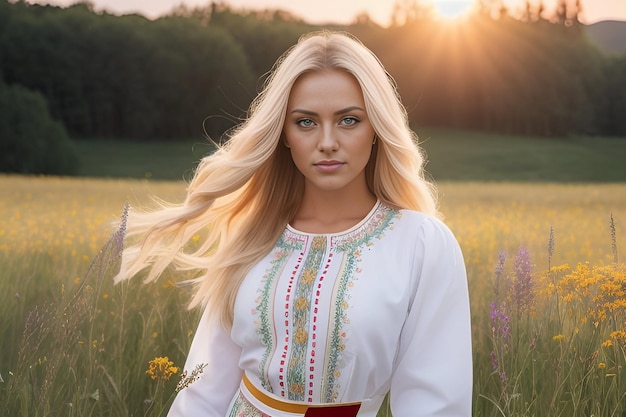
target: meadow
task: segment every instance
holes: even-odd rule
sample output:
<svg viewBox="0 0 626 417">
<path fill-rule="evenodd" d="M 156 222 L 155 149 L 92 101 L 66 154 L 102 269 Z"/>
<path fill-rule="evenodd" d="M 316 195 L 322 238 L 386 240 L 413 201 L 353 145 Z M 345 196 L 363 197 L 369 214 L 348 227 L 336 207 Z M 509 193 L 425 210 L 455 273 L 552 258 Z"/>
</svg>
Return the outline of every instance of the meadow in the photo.
<svg viewBox="0 0 626 417">
<path fill-rule="evenodd" d="M 144 284 L 138 279 L 114 287 L 111 281 L 118 260 L 120 235 L 111 224 L 121 217 L 125 205 L 150 207 L 153 196 L 177 202 L 185 195 L 182 181 L 48 178 L 0 176 L 0 400 L 2 416 L 163 416 L 175 391 L 199 312 L 185 310 L 189 289 L 175 284 L 184 277 L 168 272 L 157 284 Z M 623 416 L 626 409 L 626 270 L 620 252 L 626 233 L 626 183 L 443 182 L 439 184 L 442 211 L 464 250 L 471 295 L 474 348 L 474 416 Z"/>
</svg>

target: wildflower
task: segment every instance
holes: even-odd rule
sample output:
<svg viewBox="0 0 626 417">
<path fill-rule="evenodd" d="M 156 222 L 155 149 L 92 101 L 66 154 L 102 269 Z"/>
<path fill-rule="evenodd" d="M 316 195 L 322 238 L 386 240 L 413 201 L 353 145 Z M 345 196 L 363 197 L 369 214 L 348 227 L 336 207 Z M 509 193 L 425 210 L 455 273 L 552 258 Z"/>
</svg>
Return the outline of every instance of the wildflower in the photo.
<svg viewBox="0 0 626 417">
<path fill-rule="evenodd" d="M 531 264 L 529 251 L 522 246 L 519 250 L 514 263 L 515 279 L 513 286 L 513 292 L 512 297 L 518 308 L 518 312 L 526 312 L 530 310 L 534 299 L 534 284 L 532 278 Z"/>
<path fill-rule="evenodd" d="M 492 331 L 497 334 L 505 340 L 508 340 L 510 333 L 510 326 L 509 317 L 506 313 L 506 302 L 501 302 L 499 308 L 495 302 L 493 302 L 490 305 L 491 309 L 490 316 L 492 324 Z"/>
<path fill-rule="evenodd" d="M 605 369 L 606 367 L 606 363 L 602 362 L 601 362 L 599 363 L 598 364 L 598 369 Z"/>
<path fill-rule="evenodd" d="M 121 254 L 121 253 L 124 248 L 124 239 L 126 235 L 127 223 L 128 216 L 130 208 L 130 206 L 127 202 L 123 209 L 122 215 L 118 229 L 114 234 L 113 238 L 113 242 L 116 250 L 115 253 L 117 255 Z"/>
<path fill-rule="evenodd" d="M 554 228 L 551 224 L 550 228 L 548 246 L 548 269 L 550 269 L 552 256 L 553 256 L 555 244 Z"/>
<path fill-rule="evenodd" d="M 552 337 L 553 341 L 561 341 L 565 339 L 565 335 L 561 334 L 558 334 Z"/>
<path fill-rule="evenodd" d="M 99 389 L 96 389 L 93 393 L 89 395 L 90 398 L 96 401 L 99 401 L 100 398 L 99 393 Z"/>
<path fill-rule="evenodd" d="M 490 355 L 490 356 L 492 368 L 494 371 L 498 369 L 499 368 L 499 364 L 497 356 L 495 352 L 491 350 Z"/>
<path fill-rule="evenodd" d="M 207 364 L 198 364 L 191 372 L 189 376 L 186 370 L 182 373 L 180 382 L 179 381 L 175 390 L 177 392 L 187 387 L 200 378 L 200 376 L 203 372 Z"/>
<path fill-rule="evenodd" d="M 507 257 L 507 251 L 503 251 L 499 253 L 498 260 L 495 271 L 495 279 L 494 292 L 497 299 L 499 295 L 499 288 L 500 282 L 502 278 L 505 262 Z"/>
<path fill-rule="evenodd" d="M 167 357 L 156 357 L 149 361 L 149 369 L 145 373 L 149 375 L 152 380 L 161 380 L 166 381 L 170 379 L 172 375 L 178 373 L 179 368 L 174 366 L 173 362 Z"/>
<path fill-rule="evenodd" d="M 618 344 L 622 345 L 626 344 L 626 331 L 614 331 L 610 333 L 610 339 L 615 340 Z"/>
<path fill-rule="evenodd" d="M 508 379 L 508 378 L 505 371 L 503 369 L 499 374 L 502 385 L 507 385 Z"/>
<path fill-rule="evenodd" d="M 617 264 L 619 259 L 618 256 L 617 244 L 616 235 L 616 229 L 614 220 L 612 212 L 611 211 L 610 218 L 610 229 L 612 245 L 613 259 L 613 263 Z"/>
</svg>

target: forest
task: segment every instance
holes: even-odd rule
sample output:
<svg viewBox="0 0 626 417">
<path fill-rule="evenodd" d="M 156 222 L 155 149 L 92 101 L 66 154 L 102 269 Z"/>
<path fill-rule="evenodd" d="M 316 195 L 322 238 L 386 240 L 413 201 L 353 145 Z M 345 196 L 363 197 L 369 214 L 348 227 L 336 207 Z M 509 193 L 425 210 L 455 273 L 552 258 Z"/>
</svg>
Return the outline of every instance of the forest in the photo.
<svg viewBox="0 0 626 417">
<path fill-rule="evenodd" d="M 592 44 L 577 16 L 576 4 L 563 0 L 552 17 L 529 5 L 522 14 L 492 7 L 497 1 L 477 0 L 482 5 L 462 21 L 451 23 L 437 19 L 429 8 L 418 1 L 397 2 L 387 28 L 374 23 L 366 13 L 356 16 L 352 25 L 316 26 L 281 10 L 236 10 L 223 1 L 196 8 L 178 7 L 167 15 L 154 20 L 138 15 L 118 16 L 96 11 L 88 1 L 65 8 L 30 4 L 23 1 L 0 0 L 0 142 L 5 151 L 0 163 L 7 166 L 8 135 L 17 120 L 20 100 L 14 98 L 26 95 L 45 115 L 54 130 L 63 129 L 72 140 L 110 138 L 139 141 L 170 140 L 208 135 L 216 140 L 245 116 L 250 101 L 262 87 L 264 79 L 276 59 L 304 33 L 325 28 L 353 33 L 377 54 L 395 80 L 414 126 L 447 127 L 497 133 L 536 136 L 626 136 L 626 54 L 608 54 Z"/>
</svg>

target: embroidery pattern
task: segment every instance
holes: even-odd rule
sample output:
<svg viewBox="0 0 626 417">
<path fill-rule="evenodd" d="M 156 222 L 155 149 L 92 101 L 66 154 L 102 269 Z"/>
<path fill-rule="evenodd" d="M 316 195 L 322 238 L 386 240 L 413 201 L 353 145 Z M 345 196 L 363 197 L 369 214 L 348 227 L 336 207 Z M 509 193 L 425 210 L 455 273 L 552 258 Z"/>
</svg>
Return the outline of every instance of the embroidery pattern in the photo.
<svg viewBox="0 0 626 417">
<path fill-rule="evenodd" d="M 326 377 L 323 383 L 322 402 L 337 402 L 339 394 L 340 386 L 337 381 L 341 374 L 341 369 L 346 365 L 343 361 L 343 353 L 347 336 L 343 326 L 350 323 L 347 312 L 349 305 L 349 290 L 357 279 L 361 271 L 358 267 L 361 260 L 361 250 L 363 246 L 370 246 L 374 244 L 373 240 L 383 238 L 385 230 L 393 228 L 392 221 L 402 214 L 385 206 L 380 205 L 365 226 L 350 234 L 338 237 L 331 242 L 337 252 L 344 252 L 344 264 L 336 285 L 336 297 L 334 303 L 333 310 L 329 316 L 333 321 L 328 341 Z"/>
<path fill-rule="evenodd" d="M 292 310 L 293 319 L 292 324 L 294 331 L 286 378 L 288 386 L 287 395 L 290 400 L 299 401 L 304 401 L 305 397 L 307 347 L 309 342 L 310 303 L 318 271 L 323 262 L 327 244 L 327 236 L 315 236 L 313 239 L 294 293 L 295 298 Z M 286 311 L 290 310 L 288 304 L 286 304 Z M 316 306 L 314 312 L 318 312 Z"/>
<path fill-rule="evenodd" d="M 237 397 L 234 402 L 229 414 L 229 417 L 270 417 L 269 415 L 264 413 L 259 410 L 246 399 L 240 391 Z"/>
<path fill-rule="evenodd" d="M 341 370 L 346 366 L 343 355 L 349 333 L 346 327 L 350 322 L 348 314 L 350 291 L 361 272 L 360 265 L 362 251 L 382 237 L 387 229 L 392 230 L 394 219 L 401 217 L 400 212 L 379 204 L 362 226 L 342 235 L 305 235 L 286 230 L 276 244 L 270 266 L 262 278 L 256 307 L 251 314 L 258 316 L 255 322 L 259 339 L 266 349 L 259 363 L 259 375 L 262 386 L 269 392 L 273 392 L 269 378 L 269 369 L 271 360 L 280 348 L 278 383 L 281 391 L 276 393 L 293 401 L 313 401 L 314 383 L 316 379 L 321 389 L 319 402 L 335 402 L 339 400 Z M 325 311 L 319 323 L 317 307 L 328 268 L 336 262 L 340 262 L 337 278 L 329 281 L 327 291 L 334 291 L 328 318 Z M 328 324 L 328 339 L 320 341 L 326 346 L 322 379 L 315 378 L 317 341 L 317 327 L 323 322 Z M 276 297 L 276 286 L 281 276 L 287 279 L 288 272 L 287 292 L 281 302 Z M 276 334 L 275 321 L 276 308 L 280 309 L 284 322 L 285 334 L 280 337 Z M 285 270 L 289 259 L 294 260 L 294 252 L 298 253 L 295 265 L 289 267 L 290 271 Z M 312 237 L 310 249 L 305 253 L 306 246 Z M 240 417 L 237 413 L 228 417 Z"/>
<path fill-rule="evenodd" d="M 257 332 L 260 338 L 261 342 L 266 348 L 264 353 L 259 363 L 259 375 L 262 386 L 269 392 L 273 392 L 268 375 L 268 362 L 270 357 L 276 346 L 272 314 L 273 310 L 273 296 L 275 292 L 273 288 L 288 258 L 293 251 L 303 249 L 303 242 L 287 235 L 283 234 L 277 243 L 274 252 L 274 257 L 271 262 L 271 267 L 262 279 L 263 286 L 259 289 L 260 295 L 257 299 L 258 304 L 252 314 L 258 314 L 259 318 Z M 300 262 L 302 259 L 302 252 L 300 256 Z"/>
</svg>

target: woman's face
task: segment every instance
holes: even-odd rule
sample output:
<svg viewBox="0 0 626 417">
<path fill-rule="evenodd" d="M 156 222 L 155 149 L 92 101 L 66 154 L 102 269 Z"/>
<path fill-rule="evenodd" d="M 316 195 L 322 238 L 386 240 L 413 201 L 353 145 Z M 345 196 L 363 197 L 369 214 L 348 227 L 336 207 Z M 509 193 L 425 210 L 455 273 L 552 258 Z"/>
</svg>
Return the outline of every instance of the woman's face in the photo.
<svg viewBox="0 0 626 417">
<path fill-rule="evenodd" d="M 364 98 L 359 84 L 351 74 L 337 69 L 304 73 L 294 84 L 289 97 L 284 129 L 286 144 L 290 149 L 294 163 L 305 178 L 305 192 L 316 191 L 340 191 L 349 193 L 368 192 L 365 177 L 365 168 L 370 158 L 375 133 L 365 110 Z"/>
</svg>

